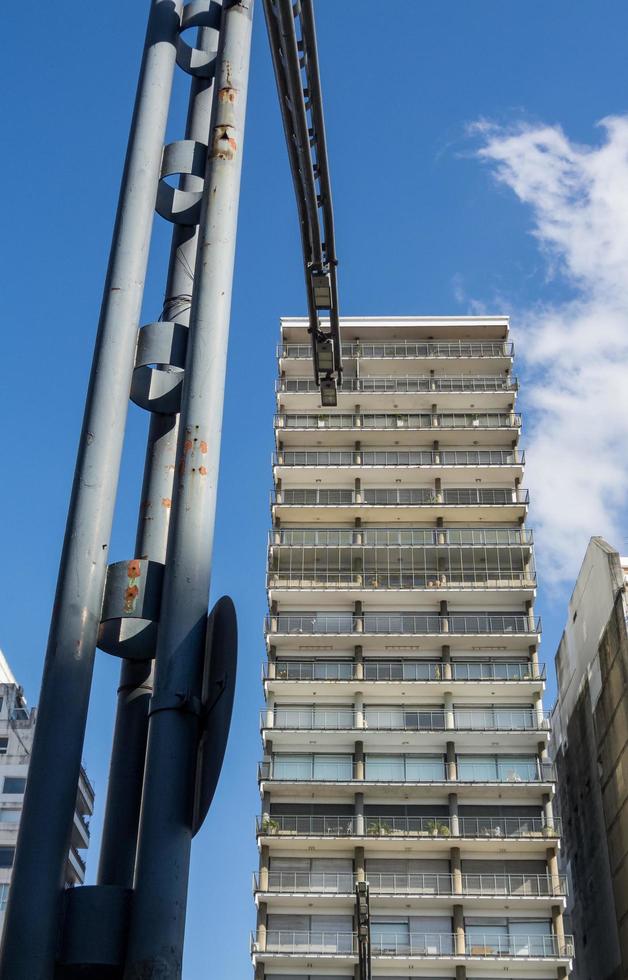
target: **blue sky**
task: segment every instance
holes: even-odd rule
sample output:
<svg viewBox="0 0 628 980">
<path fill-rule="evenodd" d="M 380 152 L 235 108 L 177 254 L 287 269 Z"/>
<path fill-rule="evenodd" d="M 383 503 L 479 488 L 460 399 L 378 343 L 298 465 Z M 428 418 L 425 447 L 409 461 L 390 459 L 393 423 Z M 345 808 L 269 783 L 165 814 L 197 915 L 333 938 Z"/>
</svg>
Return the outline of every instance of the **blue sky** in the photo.
<svg viewBox="0 0 628 980">
<path fill-rule="evenodd" d="M 421 0 L 403 4 L 317 2 L 316 7 L 337 228 L 342 311 L 348 314 L 462 314 L 479 310 L 511 313 L 520 354 L 529 336 L 533 354 L 518 364 L 529 391 L 521 399 L 531 412 L 528 444 L 539 449 L 531 469 L 539 499 L 540 610 L 544 620 L 543 659 L 552 661 L 575 571 L 589 533 L 611 533 L 623 548 L 623 462 L 596 477 L 600 443 L 620 460 L 626 432 L 614 425 L 618 404 L 597 402 L 596 425 L 576 459 L 568 438 L 583 387 L 614 392 L 625 376 L 625 266 L 627 139 L 621 124 L 604 131 L 597 121 L 628 112 L 628 9 L 623 2 Z M 31 702 L 36 702 L 84 397 L 145 22 L 146 3 L 108 4 L 76 6 L 64 0 L 37 10 L 37 31 L 24 45 L 23 15 L 15 4 L 6 10 L 4 38 L 10 38 L 1 61 L 6 169 L 1 273 L 5 298 L 2 509 L 3 513 L 0 642 Z M 221 787 L 206 826 L 195 842 L 184 975 L 187 980 L 249 976 L 248 931 L 254 920 L 249 878 L 257 859 L 253 830 L 258 801 L 256 786 L 265 557 L 272 440 L 274 356 L 279 316 L 305 312 L 296 218 L 260 1 L 255 23 L 224 436 L 222 478 L 212 593 L 232 593 L 240 614 L 240 675 L 232 734 Z M 84 757 L 98 792 L 89 874 L 94 874 L 119 664 L 99 653 Z M 111 560 L 131 557 L 144 447 L 145 416 L 131 408 Z M 142 321 L 152 320 L 160 309 L 169 230 L 158 218 Z M 579 332 L 578 353 L 564 366 L 554 338 L 566 341 L 573 323 Z M 182 134 L 184 87 L 176 86 L 169 139 Z M 561 447 L 563 484 L 549 484 L 553 453 Z M 612 326 L 614 351 L 598 358 L 607 324 Z M 581 481 L 572 513 L 566 476 Z M 561 404 L 547 404 L 547 390 L 559 381 Z"/>
</svg>

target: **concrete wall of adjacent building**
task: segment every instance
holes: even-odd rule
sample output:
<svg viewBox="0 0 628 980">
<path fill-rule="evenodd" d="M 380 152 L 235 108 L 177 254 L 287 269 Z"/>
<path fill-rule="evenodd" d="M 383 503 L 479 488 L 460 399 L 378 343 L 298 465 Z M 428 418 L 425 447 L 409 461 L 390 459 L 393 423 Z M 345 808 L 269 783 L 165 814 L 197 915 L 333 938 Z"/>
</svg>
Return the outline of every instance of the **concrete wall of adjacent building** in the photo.
<svg viewBox="0 0 628 980">
<path fill-rule="evenodd" d="M 628 639 L 625 622 L 624 573 L 618 552 L 600 538 L 591 539 L 569 606 L 567 622 L 556 657 L 559 697 L 552 719 L 552 751 L 558 775 L 558 804 L 563 823 L 563 858 L 570 881 L 569 915 L 575 942 L 574 980 L 624 980 L 628 975 L 628 892 L 626 850 L 628 839 L 626 794 L 628 790 L 626 745 L 628 729 L 628 705 L 625 698 L 628 669 Z"/>
<path fill-rule="evenodd" d="M 623 591 L 616 596 L 613 611 L 599 647 L 599 659 L 601 678 L 601 691 L 595 710 L 595 728 L 597 740 L 600 783 L 611 876 L 624 977 L 628 975 L 628 686 L 628 635 L 626 625 L 626 606 Z"/>
</svg>

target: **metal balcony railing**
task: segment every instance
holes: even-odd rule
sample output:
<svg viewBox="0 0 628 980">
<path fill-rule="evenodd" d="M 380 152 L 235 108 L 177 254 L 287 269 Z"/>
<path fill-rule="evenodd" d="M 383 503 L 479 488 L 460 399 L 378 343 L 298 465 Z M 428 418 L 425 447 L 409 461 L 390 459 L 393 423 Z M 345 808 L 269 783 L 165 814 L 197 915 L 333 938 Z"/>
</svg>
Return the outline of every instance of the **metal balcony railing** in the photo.
<svg viewBox="0 0 628 980">
<path fill-rule="evenodd" d="M 326 931 L 301 932 L 278 930 L 268 930 L 264 941 L 258 942 L 252 934 L 251 941 L 251 947 L 252 953 L 264 952 L 269 953 L 280 953 L 286 955 L 336 955 L 353 956 L 357 951 L 357 942 L 356 937 L 353 933 Z"/>
<path fill-rule="evenodd" d="M 307 450 L 282 450 L 273 454 L 272 460 L 273 466 L 308 467 L 366 467 L 449 466 L 525 466 L 525 453 L 518 450 L 485 449 L 481 450 L 435 450 L 413 449 L 392 451 L 367 449 L 355 451 L 351 449 Z"/>
<path fill-rule="evenodd" d="M 280 893 L 290 893 L 343 894 L 348 895 L 352 894 L 355 886 L 356 876 L 351 872 L 301 872 L 277 871 L 269 870 L 268 875 L 268 886 L 266 891 Z M 256 893 L 261 890 L 260 885 L 259 874 L 253 873 L 253 889 Z"/>
<path fill-rule="evenodd" d="M 375 547 L 379 548 L 420 547 L 446 549 L 453 546 L 466 548 L 477 547 L 529 547 L 533 545 L 533 533 L 531 528 L 445 528 L 407 528 L 365 527 L 356 529 L 350 528 L 332 528 L 293 527 L 277 529 L 269 533 L 269 546 L 274 548 L 283 546 L 304 548 L 317 547 Z"/>
<path fill-rule="evenodd" d="M 436 732 L 448 730 L 464 731 L 536 732 L 548 730 L 550 717 L 548 713 L 532 708 L 487 708 L 454 708 L 450 713 L 443 709 L 404 708 L 396 707 L 381 709 L 366 708 L 363 713 L 358 714 L 347 708 L 299 708 L 274 706 L 276 708 L 265 708 L 260 711 L 260 729 L 323 731 L 369 730 L 382 731 L 413 731 Z"/>
<path fill-rule="evenodd" d="M 451 896 L 458 894 L 473 897 L 503 897 L 523 898 L 564 897 L 567 893 L 566 877 L 560 875 L 556 876 L 531 874 L 462 874 L 458 876 L 448 873 L 402 873 L 368 872 L 367 876 L 371 893 L 386 895 Z M 269 870 L 267 887 L 263 891 L 271 893 L 303 893 L 352 895 L 357 877 L 351 872 L 325 872 L 277 871 Z M 259 874 L 253 873 L 253 892 L 261 891 Z"/>
<path fill-rule="evenodd" d="M 423 341 L 399 341 L 374 343 L 342 342 L 343 357 L 380 358 L 463 357 L 513 357 L 514 347 L 511 342 L 503 341 L 453 341 L 445 342 Z M 289 343 L 277 346 L 277 357 L 312 360 L 311 345 L 305 345 Z"/>
<path fill-rule="evenodd" d="M 534 572 L 519 571 L 501 568 L 448 570 L 407 570 L 367 569 L 359 571 L 310 569 L 270 571 L 267 576 L 267 589 L 297 589 L 301 590 L 322 589 L 391 589 L 395 590 L 404 589 L 535 589 L 536 579 Z"/>
<path fill-rule="evenodd" d="M 331 815 L 301 815 L 275 816 L 267 818 L 257 818 L 257 835 L 315 836 L 344 837 L 356 835 L 356 820 L 353 816 L 329 814 Z"/>
<path fill-rule="evenodd" d="M 288 488 L 282 491 L 271 491 L 271 505 L 280 504 L 292 506 L 322 506 L 331 507 L 360 505 L 360 507 L 377 506 L 399 507 L 404 506 L 471 506 L 507 506 L 518 505 L 527 506 L 529 502 L 529 490 L 519 488 L 451 488 L 438 491 L 430 487 L 396 488 L 366 488 L 361 491 L 342 488 L 324 488 Z"/>
<path fill-rule="evenodd" d="M 561 837 L 560 821 L 555 817 L 550 825 L 541 817 L 514 817 L 494 816 L 471 817 L 459 816 L 456 821 L 450 817 L 367 815 L 360 819 L 353 815 L 279 815 L 257 819 L 257 834 L 267 836 L 318 836 L 341 837 L 361 836 L 378 837 L 414 837 L 506 839 L 552 839 Z"/>
<path fill-rule="evenodd" d="M 494 376 L 482 377 L 457 375 L 450 377 L 381 377 L 363 376 L 359 378 L 344 378 L 339 393 L 361 392 L 368 393 L 480 393 L 516 392 L 519 384 L 515 378 Z M 285 377 L 276 380 L 276 391 L 283 393 L 311 393 L 318 392 L 318 385 L 311 377 Z"/>
<path fill-rule="evenodd" d="M 290 413 L 275 414 L 274 423 L 276 429 L 295 430 L 385 430 L 464 429 L 520 429 L 522 422 L 521 414 L 512 412 L 455 412 L 357 413 L 346 412 L 337 414 L 317 413 Z"/>
<path fill-rule="evenodd" d="M 495 614 L 491 613 L 438 615 L 406 612 L 396 613 L 381 613 L 373 612 L 358 616 L 351 613 L 316 613 L 281 613 L 266 617 L 266 629 L 268 633 L 277 633 L 289 635 L 343 635 L 355 633 L 382 635 L 469 635 L 538 634 L 541 629 L 541 621 L 522 614 Z"/>
<path fill-rule="evenodd" d="M 378 935 L 377 929 L 371 929 L 371 952 L 373 956 L 426 957 L 449 957 L 461 955 L 474 958 L 568 959 L 573 956 L 573 936 L 565 936 L 564 941 L 553 935 L 509 935 L 499 936 L 477 932 L 465 938 L 463 950 L 457 950 L 455 933 L 408 933 Z M 253 953 L 277 953 L 287 955 L 321 955 L 354 956 L 357 951 L 357 937 L 353 933 L 268 930 L 264 938 L 251 937 L 251 948 Z"/>
<path fill-rule="evenodd" d="M 456 779 L 448 779 L 444 762 L 425 762 L 409 760 L 406 766 L 403 755 L 399 757 L 399 765 L 394 765 L 389 762 L 379 763 L 376 756 L 366 762 L 364 776 L 361 769 L 354 763 L 321 758 L 313 765 L 308 765 L 303 755 L 298 760 L 276 757 L 272 760 L 264 760 L 258 764 L 258 780 L 271 780 L 279 782 L 303 782 L 307 783 L 328 782 L 378 782 L 407 784 L 426 783 L 496 783 L 505 784 L 551 782 L 555 779 L 552 764 L 532 761 L 527 764 L 520 762 L 513 765 L 507 763 L 493 768 L 485 764 L 459 763 L 459 770 Z"/>
<path fill-rule="evenodd" d="M 446 838 L 451 837 L 501 839 L 544 838 L 555 838 L 560 836 L 560 822 L 555 818 L 550 825 L 542 817 L 517 817 L 491 816 L 473 817 L 459 816 L 459 818 L 419 816 L 396 816 L 367 814 L 364 818 L 364 832 L 366 836 L 389 837 L 433 837 Z M 278 828 L 277 833 L 283 832 Z"/>
<path fill-rule="evenodd" d="M 363 664 L 363 673 L 359 678 L 370 682 L 413 681 L 425 682 L 449 680 L 479 682 L 544 680 L 546 675 L 545 665 L 540 665 L 538 669 L 529 662 L 485 661 L 451 662 L 451 676 L 443 663 L 423 661 L 367 661 Z M 358 678 L 357 665 L 350 661 L 286 661 L 275 661 L 273 679 L 280 681 L 349 681 Z M 270 664 L 264 663 L 263 680 L 271 679 Z"/>
</svg>

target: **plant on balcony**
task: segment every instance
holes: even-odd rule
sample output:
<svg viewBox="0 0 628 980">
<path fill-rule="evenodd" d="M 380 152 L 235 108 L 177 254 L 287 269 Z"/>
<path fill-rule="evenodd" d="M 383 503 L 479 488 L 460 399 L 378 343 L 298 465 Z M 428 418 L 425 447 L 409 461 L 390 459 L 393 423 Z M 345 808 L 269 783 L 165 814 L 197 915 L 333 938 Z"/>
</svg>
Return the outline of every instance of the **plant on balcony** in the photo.
<svg viewBox="0 0 628 980">
<path fill-rule="evenodd" d="M 262 832 L 265 834 L 278 834 L 280 829 L 280 825 L 278 821 L 268 817 L 265 817 L 262 822 Z"/>
<path fill-rule="evenodd" d="M 390 835 L 392 828 L 386 821 L 377 820 L 367 824 L 367 833 L 370 835 Z"/>
<path fill-rule="evenodd" d="M 450 828 L 445 824 L 437 820 L 429 820 L 426 825 L 426 834 L 433 836 L 450 836 Z"/>
</svg>

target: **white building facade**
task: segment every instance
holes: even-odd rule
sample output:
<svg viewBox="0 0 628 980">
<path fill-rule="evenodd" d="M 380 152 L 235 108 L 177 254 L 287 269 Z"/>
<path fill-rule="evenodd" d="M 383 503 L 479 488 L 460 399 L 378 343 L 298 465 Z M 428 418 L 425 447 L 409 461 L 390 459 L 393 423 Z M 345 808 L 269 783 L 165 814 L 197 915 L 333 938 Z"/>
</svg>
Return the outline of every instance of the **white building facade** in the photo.
<svg viewBox="0 0 628 980">
<path fill-rule="evenodd" d="M 30 756 L 37 716 L 37 708 L 28 708 L 22 692 L 4 656 L 0 650 L 0 935 L 2 930 L 11 877 Z M 80 852 L 89 847 L 89 819 L 93 811 L 94 792 L 86 774 L 82 768 L 80 778 L 70 849 L 65 872 L 65 884 L 69 886 L 83 883 L 85 872 L 85 862 Z"/>
<path fill-rule="evenodd" d="M 259 769 L 261 808 L 257 829 L 261 863 L 253 881 L 258 923 L 252 943 L 256 980 L 347 980 L 358 976 L 354 884 L 367 879 L 370 891 L 372 971 L 377 980 L 397 978 L 565 978 L 570 971 L 571 939 L 564 931 L 565 882 L 558 872 L 559 827 L 553 813 L 554 782 L 547 749 L 549 730 L 542 703 L 545 671 L 539 660 L 540 625 L 534 613 L 535 581 L 532 534 L 525 524 L 527 505 L 508 320 L 502 317 L 344 318 L 342 327 L 345 373 L 336 408 L 323 409 L 312 376 L 306 320 L 282 319 L 268 566 L 267 654 L 261 722 L 264 756 Z"/>
</svg>

